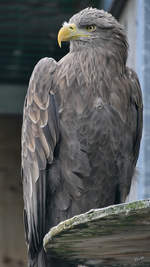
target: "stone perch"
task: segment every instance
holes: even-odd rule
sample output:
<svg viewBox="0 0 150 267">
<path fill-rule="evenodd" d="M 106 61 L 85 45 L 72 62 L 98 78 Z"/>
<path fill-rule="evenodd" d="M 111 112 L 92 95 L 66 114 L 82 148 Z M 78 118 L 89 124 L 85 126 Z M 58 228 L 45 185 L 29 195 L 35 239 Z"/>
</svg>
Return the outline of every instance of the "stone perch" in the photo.
<svg viewBox="0 0 150 267">
<path fill-rule="evenodd" d="M 116 267 L 123 266 L 121 267 L 139 266 L 141 267 L 150 266 L 150 199 L 111 206 L 100 209 L 94 209 L 84 214 L 78 215 L 59 224 L 51 229 L 46 235 L 44 239 L 44 248 L 47 253 L 52 252 L 56 257 L 64 259 L 70 263 L 81 264 L 89 266 L 97 266 L 102 267 L 112 266 Z"/>
</svg>

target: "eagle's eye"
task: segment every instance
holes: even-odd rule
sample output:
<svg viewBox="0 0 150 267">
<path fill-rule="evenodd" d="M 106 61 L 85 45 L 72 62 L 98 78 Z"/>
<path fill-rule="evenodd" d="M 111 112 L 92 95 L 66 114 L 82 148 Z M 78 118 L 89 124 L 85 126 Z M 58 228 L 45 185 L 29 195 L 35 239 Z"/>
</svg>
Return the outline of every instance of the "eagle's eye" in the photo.
<svg viewBox="0 0 150 267">
<path fill-rule="evenodd" d="M 90 32 L 92 32 L 96 30 L 96 26 L 94 25 L 88 25 L 87 27 L 86 25 L 86 30 Z"/>
</svg>

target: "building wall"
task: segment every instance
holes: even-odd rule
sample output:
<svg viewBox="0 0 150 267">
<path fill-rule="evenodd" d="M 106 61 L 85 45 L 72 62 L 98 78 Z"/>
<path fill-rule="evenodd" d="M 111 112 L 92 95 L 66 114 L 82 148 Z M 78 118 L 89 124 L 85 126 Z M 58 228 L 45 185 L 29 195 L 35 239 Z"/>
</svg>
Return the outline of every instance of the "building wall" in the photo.
<svg viewBox="0 0 150 267">
<path fill-rule="evenodd" d="M 27 85 L 17 84 L 1 84 L 0 82 L 0 114 L 22 114 L 24 100 L 27 88 Z"/>
<path fill-rule="evenodd" d="M 20 144 L 21 122 L 21 118 L 16 116 L 4 116 L 0 115 L 0 125 L 2 125 L 0 133 L 0 267 L 26 267 L 26 250 L 24 237 L 23 216 L 22 184 L 21 182 L 20 167 Z"/>
<path fill-rule="evenodd" d="M 126 30 L 129 45 L 129 49 L 128 56 L 127 65 L 135 70 L 136 70 L 136 0 L 132 0 L 128 1 L 124 9 L 122 14 L 121 15 L 120 19 L 120 23 L 124 25 Z"/>
<path fill-rule="evenodd" d="M 143 172 L 141 184 L 142 192 L 140 189 L 139 192 L 140 196 L 146 198 L 150 197 L 150 1 L 148 0 L 137 0 L 137 25 L 138 29 L 137 48 L 137 69 L 140 79 L 143 91 L 144 111 L 144 124 L 142 154 L 141 160 L 142 164 L 142 168 Z"/>
<path fill-rule="evenodd" d="M 136 0 L 132 0 L 128 1 L 121 15 L 119 20 L 122 25 L 124 25 L 126 32 L 129 45 L 128 56 L 127 65 L 136 71 L 136 40 L 137 36 L 136 17 L 137 15 Z M 128 195 L 127 201 L 133 201 L 138 199 L 138 193 L 139 179 L 141 179 L 141 175 L 139 170 L 138 174 L 135 175 L 133 180 L 129 196 Z M 140 169 L 140 166 L 138 166 L 138 169 Z"/>
<path fill-rule="evenodd" d="M 150 74 L 150 39 L 150 0 L 128 0 L 126 5 L 120 18 L 120 22 L 125 25 L 126 30 L 130 47 L 129 51 L 128 64 L 131 67 L 137 72 L 140 82 L 142 90 L 143 95 L 144 111 L 144 116 L 143 135 L 141 145 L 140 154 L 137 166 L 138 173 L 136 181 L 136 187 L 134 184 L 134 197 L 139 199 L 148 198 L 150 197 L 150 135 Z"/>
</svg>

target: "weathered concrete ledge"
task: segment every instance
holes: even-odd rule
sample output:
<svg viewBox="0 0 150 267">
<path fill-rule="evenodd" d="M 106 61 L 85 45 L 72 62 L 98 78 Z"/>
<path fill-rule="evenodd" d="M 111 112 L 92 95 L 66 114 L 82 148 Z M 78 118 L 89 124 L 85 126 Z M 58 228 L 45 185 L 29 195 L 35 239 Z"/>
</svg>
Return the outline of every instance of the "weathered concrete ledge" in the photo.
<svg viewBox="0 0 150 267">
<path fill-rule="evenodd" d="M 111 206 L 101 209 L 90 210 L 89 212 L 76 216 L 61 223 L 51 229 L 44 238 L 44 247 L 47 253 L 49 253 L 49 251 L 58 258 L 63 259 L 71 263 L 82 264 L 90 266 L 115 266 L 113 267 L 122 266 L 126 267 L 129 266 L 139 266 L 141 267 L 150 266 L 150 199 Z"/>
</svg>

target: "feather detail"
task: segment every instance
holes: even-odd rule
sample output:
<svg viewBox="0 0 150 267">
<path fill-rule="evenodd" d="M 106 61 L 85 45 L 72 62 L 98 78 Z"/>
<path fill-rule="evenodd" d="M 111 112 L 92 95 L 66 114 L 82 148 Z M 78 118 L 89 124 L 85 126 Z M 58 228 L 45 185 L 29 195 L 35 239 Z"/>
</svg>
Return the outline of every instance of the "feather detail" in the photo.
<svg viewBox="0 0 150 267">
<path fill-rule="evenodd" d="M 46 198 L 46 167 L 48 163 L 52 163 L 54 150 L 59 138 L 58 120 L 56 114 L 55 95 L 50 94 L 50 90 L 53 90 L 52 85 L 53 77 L 57 64 L 53 59 L 45 58 L 38 62 L 34 69 L 30 79 L 29 86 L 24 107 L 24 114 L 22 130 L 22 159 L 23 181 L 25 212 L 25 217 L 26 235 L 30 253 L 34 255 L 38 250 L 42 243 L 42 238 L 45 231 L 45 220 Z"/>
</svg>

